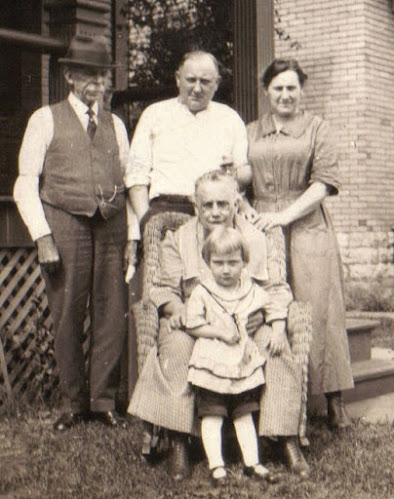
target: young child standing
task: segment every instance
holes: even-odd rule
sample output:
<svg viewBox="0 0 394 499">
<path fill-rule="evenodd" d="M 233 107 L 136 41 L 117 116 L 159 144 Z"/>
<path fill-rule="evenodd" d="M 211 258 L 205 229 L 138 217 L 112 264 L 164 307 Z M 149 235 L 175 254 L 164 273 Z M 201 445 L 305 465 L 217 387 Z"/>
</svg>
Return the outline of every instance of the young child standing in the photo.
<svg viewBox="0 0 394 499">
<path fill-rule="evenodd" d="M 225 417 L 231 417 L 243 458 L 245 474 L 270 482 L 277 481 L 275 476 L 259 462 L 258 439 L 252 413 L 259 410 L 259 401 L 260 389 L 264 382 L 263 366 L 265 361 L 252 337 L 248 335 L 245 327 L 249 313 L 262 309 L 269 317 L 274 331 L 285 338 L 285 320 L 283 308 L 274 304 L 268 294 L 247 275 L 246 267 L 249 260 L 249 250 L 246 242 L 237 230 L 229 227 L 220 227 L 212 232 L 207 238 L 203 247 L 203 257 L 210 270 L 210 275 L 195 287 L 187 303 L 186 329 L 189 334 L 197 338 L 189 364 L 188 381 L 195 387 L 198 415 L 202 419 L 201 426 L 202 440 L 207 457 L 212 479 L 215 484 L 226 480 L 227 475 L 222 454 L 222 425 Z M 281 354 L 281 346 L 277 345 L 275 354 Z"/>
</svg>

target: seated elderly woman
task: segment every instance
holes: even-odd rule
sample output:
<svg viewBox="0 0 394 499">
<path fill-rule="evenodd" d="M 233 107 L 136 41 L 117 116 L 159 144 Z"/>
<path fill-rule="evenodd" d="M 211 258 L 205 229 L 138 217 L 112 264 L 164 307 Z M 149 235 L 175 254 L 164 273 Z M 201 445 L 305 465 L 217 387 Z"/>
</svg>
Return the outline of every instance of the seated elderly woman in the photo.
<svg viewBox="0 0 394 499">
<path fill-rule="evenodd" d="M 198 422 L 195 415 L 194 394 L 187 381 L 188 365 L 195 340 L 185 332 L 185 302 L 194 288 L 208 270 L 201 253 L 203 242 L 212 229 L 220 225 L 237 227 L 250 246 L 251 254 L 248 271 L 254 281 L 265 288 L 272 298 L 287 308 L 292 299 L 292 294 L 286 282 L 286 276 L 279 275 L 268 285 L 266 236 L 237 214 L 239 198 L 238 185 L 233 177 L 216 170 L 205 174 L 196 181 L 195 204 L 197 216 L 190 219 L 175 232 L 168 231 L 161 245 L 159 270 L 151 297 L 159 312 L 160 324 L 157 345 L 150 350 L 139 377 L 128 410 L 133 415 L 145 421 L 169 430 L 171 450 L 169 470 L 175 480 L 182 480 L 190 473 L 187 444 L 189 435 L 198 435 Z M 302 368 L 293 355 L 285 335 L 276 333 L 268 324 L 262 324 L 262 315 L 251 317 L 247 328 L 250 333 L 256 331 L 254 338 L 262 354 L 267 360 L 265 367 L 266 383 L 261 393 L 258 432 L 259 436 L 276 437 L 291 471 L 303 477 L 309 476 L 309 467 L 300 450 L 297 437 L 301 410 Z"/>
</svg>

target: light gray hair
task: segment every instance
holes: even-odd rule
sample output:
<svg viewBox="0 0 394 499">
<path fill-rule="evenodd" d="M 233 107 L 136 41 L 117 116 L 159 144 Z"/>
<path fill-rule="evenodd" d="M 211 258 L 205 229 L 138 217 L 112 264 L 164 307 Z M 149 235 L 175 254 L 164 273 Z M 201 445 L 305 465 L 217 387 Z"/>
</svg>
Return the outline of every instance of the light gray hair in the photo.
<svg viewBox="0 0 394 499">
<path fill-rule="evenodd" d="M 234 191 L 234 200 L 238 199 L 239 195 L 239 188 L 237 180 L 232 176 L 222 170 L 217 169 L 208 172 L 204 174 L 198 178 L 195 184 L 195 199 L 197 202 L 199 192 L 202 185 L 213 182 L 221 182 L 227 184 L 230 190 Z"/>
</svg>

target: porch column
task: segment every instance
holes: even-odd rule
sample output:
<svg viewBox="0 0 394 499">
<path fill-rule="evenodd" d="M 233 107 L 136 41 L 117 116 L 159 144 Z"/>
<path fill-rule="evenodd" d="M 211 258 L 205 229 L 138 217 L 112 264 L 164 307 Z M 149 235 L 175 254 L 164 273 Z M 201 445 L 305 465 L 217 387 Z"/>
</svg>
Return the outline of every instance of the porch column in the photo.
<svg viewBox="0 0 394 499">
<path fill-rule="evenodd" d="M 261 112 L 265 110 L 266 105 L 263 101 L 261 85 L 259 79 L 262 69 L 274 58 L 274 11 L 273 0 L 234 0 L 234 89 L 235 107 L 246 123 L 256 119 Z"/>
</svg>

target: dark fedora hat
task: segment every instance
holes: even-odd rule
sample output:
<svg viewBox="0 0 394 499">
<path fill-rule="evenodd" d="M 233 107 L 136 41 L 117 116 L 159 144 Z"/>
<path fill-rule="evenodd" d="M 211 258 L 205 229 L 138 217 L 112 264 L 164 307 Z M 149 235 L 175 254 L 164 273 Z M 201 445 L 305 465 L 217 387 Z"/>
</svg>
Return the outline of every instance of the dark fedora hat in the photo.
<svg viewBox="0 0 394 499">
<path fill-rule="evenodd" d="M 58 58 L 58 62 L 68 65 L 102 68 L 107 69 L 113 68 L 117 66 L 117 64 L 112 62 L 110 53 L 104 37 L 102 36 L 88 36 L 76 35 L 71 39 L 68 50 L 64 58 Z"/>
</svg>

